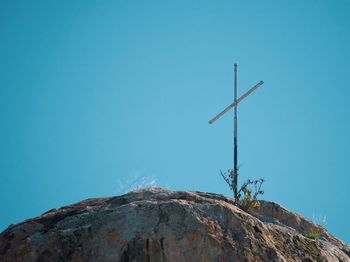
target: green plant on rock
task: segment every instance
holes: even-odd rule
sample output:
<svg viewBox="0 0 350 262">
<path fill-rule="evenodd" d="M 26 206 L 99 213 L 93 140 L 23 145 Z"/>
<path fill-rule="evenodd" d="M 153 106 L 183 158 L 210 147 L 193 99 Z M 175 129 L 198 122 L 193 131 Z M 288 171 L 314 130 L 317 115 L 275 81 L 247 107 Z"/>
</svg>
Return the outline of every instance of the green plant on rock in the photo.
<svg viewBox="0 0 350 262">
<path fill-rule="evenodd" d="M 311 232 L 303 234 L 304 236 L 304 237 L 315 240 L 319 239 L 321 234 L 317 232 L 313 231 L 315 232 Z"/>
<path fill-rule="evenodd" d="M 226 172 L 219 171 L 221 175 L 230 188 L 234 193 L 234 202 L 236 206 L 238 206 L 244 210 L 248 210 L 250 208 L 260 208 L 260 203 L 257 199 L 259 195 L 263 195 L 265 191 L 261 189 L 263 182 L 264 184 L 264 179 L 262 178 L 251 180 L 253 179 L 249 179 L 243 183 L 239 189 L 237 183 L 238 172 L 234 172 L 231 168 Z M 250 188 L 253 187 L 253 190 Z"/>
</svg>

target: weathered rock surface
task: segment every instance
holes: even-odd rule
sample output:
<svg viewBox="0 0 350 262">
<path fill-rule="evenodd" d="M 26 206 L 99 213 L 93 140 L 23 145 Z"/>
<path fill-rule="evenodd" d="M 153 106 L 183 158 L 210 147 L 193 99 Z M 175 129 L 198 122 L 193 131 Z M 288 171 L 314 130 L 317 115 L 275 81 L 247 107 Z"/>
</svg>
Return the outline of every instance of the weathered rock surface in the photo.
<svg viewBox="0 0 350 262">
<path fill-rule="evenodd" d="M 262 201 L 260 209 L 248 213 L 233 205 L 232 199 L 217 194 L 183 191 L 173 191 L 156 188 L 134 191 L 118 197 L 88 199 L 72 205 L 49 211 L 40 216 L 9 227 L 0 236 L 0 261 L 164 261 L 304 261 L 350 261 L 350 247 L 338 239 L 329 234 L 326 230 L 303 217 L 287 210 L 276 203 Z M 317 240 L 312 240 L 302 235 L 311 232 L 319 232 L 322 236 Z"/>
</svg>

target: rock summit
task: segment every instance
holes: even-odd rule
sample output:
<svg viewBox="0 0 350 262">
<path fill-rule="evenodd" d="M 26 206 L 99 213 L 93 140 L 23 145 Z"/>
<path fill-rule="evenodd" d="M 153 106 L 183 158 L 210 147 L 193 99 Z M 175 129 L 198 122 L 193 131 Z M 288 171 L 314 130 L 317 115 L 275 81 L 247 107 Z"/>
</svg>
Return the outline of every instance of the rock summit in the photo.
<svg viewBox="0 0 350 262">
<path fill-rule="evenodd" d="M 21 261 L 174 261 L 178 262 L 187 261 L 255 261 L 299 261 L 303 262 L 320 261 L 350 261 L 350 247 L 329 233 L 325 229 L 302 216 L 292 212 L 273 202 L 260 201 L 260 208 L 247 211 L 242 210 L 233 204 L 233 199 L 218 194 L 188 191 L 174 191 L 158 188 L 150 188 L 130 192 L 116 197 L 87 199 L 72 205 L 50 210 L 42 215 L 8 227 L 0 236 L 0 262 Z M 317 239 L 311 239 L 309 234 L 317 234 Z"/>
</svg>

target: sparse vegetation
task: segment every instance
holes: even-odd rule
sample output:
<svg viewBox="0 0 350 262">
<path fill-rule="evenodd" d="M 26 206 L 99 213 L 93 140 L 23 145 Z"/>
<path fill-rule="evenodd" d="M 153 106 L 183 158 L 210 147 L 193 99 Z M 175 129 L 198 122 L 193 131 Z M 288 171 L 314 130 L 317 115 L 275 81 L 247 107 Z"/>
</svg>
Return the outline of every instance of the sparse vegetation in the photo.
<svg viewBox="0 0 350 262">
<path fill-rule="evenodd" d="M 302 235 L 304 235 L 304 237 L 311 239 L 316 240 L 320 238 L 320 233 L 316 232 L 310 232 Z"/>
<path fill-rule="evenodd" d="M 260 208 L 260 203 L 257 199 L 259 195 L 263 195 L 265 191 L 261 189 L 264 180 L 263 178 L 255 179 L 253 180 L 249 179 L 243 183 L 239 189 L 237 184 L 238 172 L 234 172 L 231 168 L 226 172 L 219 171 L 221 175 L 230 188 L 234 193 L 235 204 L 244 210 L 248 210 L 250 208 Z M 253 187 L 253 191 L 251 188 L 249 187 Z"/>
</svg>

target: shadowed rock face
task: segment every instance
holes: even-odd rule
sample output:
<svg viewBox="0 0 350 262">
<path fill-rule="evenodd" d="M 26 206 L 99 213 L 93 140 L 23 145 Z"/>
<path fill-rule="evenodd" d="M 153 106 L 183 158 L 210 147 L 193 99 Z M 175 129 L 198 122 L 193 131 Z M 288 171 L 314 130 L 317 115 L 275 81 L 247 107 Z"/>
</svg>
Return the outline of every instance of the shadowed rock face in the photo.
<svg viewBox="0 0 350 262">
<path fill-rule="evenodd" d="M 173 191 L 155 188 L 130 192 L 125 195 L 108 198 L 88 199 L 72 205 L 49 211 L 40 216 L 9 227 L 0 236 L 0 261 L 177 261 L 303 261 L 350 261 L 350 247 L 331 235 L 324 229 L 301 216 L 289 211 L 275 203 L 261 201 L 261 208 L 248 213 L 233 205 L 232 199 L 217 194 L 183 191 Z M 321 232 L 321 238 L 315 241 L 303 236 L 304 233 Z"/>
</svg>

